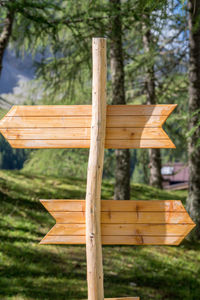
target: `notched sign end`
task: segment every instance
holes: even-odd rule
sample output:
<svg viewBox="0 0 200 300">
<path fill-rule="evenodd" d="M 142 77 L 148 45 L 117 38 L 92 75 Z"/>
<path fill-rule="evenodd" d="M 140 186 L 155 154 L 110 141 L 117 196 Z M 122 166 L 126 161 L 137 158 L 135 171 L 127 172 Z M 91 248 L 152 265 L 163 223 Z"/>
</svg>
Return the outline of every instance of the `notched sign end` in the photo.
<svg viewBox="0 0 200 300">
<path fill-rule="evenodd" d="M 90 105 L 65 105 L 49 106 L 45 106 L 13 106 L 11 109 L 0 122 L 0 130 L 9 143 L 14 148 L 90 148 L 90 143 L 91 114 L 92 110 Z M 163 129 L 162 126 L 177 105 L 107 105 L 106 129 L 105 148 L 111 149 L 152 148 L 175 148 L 175 146 Z"/>
<path fill-rule="evenodd" d="M 145 201 L 105 200 L 101 200 L 101 223 L 102 245 L 179 245 L 181 242 L 195 226 L 195 225 L 182 204 L 179 200 Z M 85 200 L 66 200 L 42 200 L 41 202 L 54 218 L 56 219 L 56 223 L 40 243 L 42 244 L 85 244 L 86 240 L 85 235 L 86 230 L 85 223 Z"/>
</svg>

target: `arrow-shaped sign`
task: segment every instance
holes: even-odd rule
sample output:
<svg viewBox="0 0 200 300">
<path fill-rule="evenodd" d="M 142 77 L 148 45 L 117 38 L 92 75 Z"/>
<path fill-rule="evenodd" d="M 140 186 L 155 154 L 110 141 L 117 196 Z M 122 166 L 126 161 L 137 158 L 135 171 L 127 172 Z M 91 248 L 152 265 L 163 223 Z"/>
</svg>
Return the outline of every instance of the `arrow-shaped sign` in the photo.
<svg viewBox="0 0 200 300">
<path fill-rule="evenodd" d="M 13 106 L 0 122 L 0 131 L 8 141 L 12 147 L 17 148 L 90 148 L 90 140 L 92 109 L 91 105 L 73 105 L 63 106 Z M 162 126 L 170 114 L 175 109 L 176 105 L 107 105 L 106 135 L 105 148 L 176 148 L 162 128 Z"/>
<path fill-rule="evenodd" d="M 195 225 L 180 201 L 176 200 L 158 201 L 131 201 L 101 200 L 101 222 L 102 244 L 135 245 L 178 245 L 184 238 L 194 227 Z M 42 240 L 41 244 L 85 244 L 85 200 L 40 200 L 44 206 L 56 220 L 56 224 Z"/>
</svg>

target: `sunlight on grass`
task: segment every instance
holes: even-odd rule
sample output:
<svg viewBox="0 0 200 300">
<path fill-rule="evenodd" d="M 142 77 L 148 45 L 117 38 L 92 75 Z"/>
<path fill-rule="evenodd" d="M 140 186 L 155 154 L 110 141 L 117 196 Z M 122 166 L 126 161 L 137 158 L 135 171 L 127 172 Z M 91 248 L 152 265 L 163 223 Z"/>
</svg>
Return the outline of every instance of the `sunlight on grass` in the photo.
<svg viewBox="0 0 200 300">
<path fill-rule="evenodd" d="M 0 221 L 0 234 L 1 238 L 0 251 L 0 299 L 17 299 L 21 300 L 30 299 L 71 299 L 87 299 L 86 268 L 85 246 L 68 246 L 38 245 L 39 242 L 55 222 L 39 202 L 39 198 L 53 199 L 70 198 L 85 199 L 85 181 L 80 179 L 49 177 L 28 174 L 17 171 L 0 171 L 0 194 L 1 198 Z M 200 293 L 200 245 L 186 242 L 178 247 L 123 246 L 103 247 L 105 286 L 105 297 L 128 296 L 140 296 L 142 300 L 154 299 L 159 300 L 198 300 Z M 145 185 L 133 184 L 131 190 L 132 199 L 181 199 L 184 203 L 187 195 L 185 191 L 173 192 L 161 191 Z M 113 183 L 104 181 L 102 188 L 102 198 L 113 199 Z"/>
</svg>

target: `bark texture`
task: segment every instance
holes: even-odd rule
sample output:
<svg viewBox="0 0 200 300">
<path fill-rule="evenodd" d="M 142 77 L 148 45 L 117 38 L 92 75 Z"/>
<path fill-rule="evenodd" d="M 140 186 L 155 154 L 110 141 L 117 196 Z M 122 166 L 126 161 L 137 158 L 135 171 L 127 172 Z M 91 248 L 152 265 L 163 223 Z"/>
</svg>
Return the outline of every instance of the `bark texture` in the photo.
<svg viewBox="0 0 200 300">
<path fill-rule="evenodd" d="M 112 20 L 110 33 L 111 37 L 110 46 L 111 71 L 112 83 L 112 104 L 117 105 L 121 104 L 122 105 L 126 104 L 125 94 L 124 71 L 123 55 L 122 42 L 122 33 L 121 10 L 121 0 L 110 0 L 111 12 L 115 15 L 110 19 Z M 130 153 L 129 149 L 117 149 L 115 151 L 116 161 L 115 180 L 114 199 L 119 200 L 130 200 Z"/>
<path fill-rule="evenodd" d="M 92 91 L 92 115 L 91 134 L 89 158 L 88 165 L 86 199 L 86 243 L 87 265 L 88 298 L 88 300 L 104 300 L 103 273 L 102 251 L 101 234 L 101 189 L 103 166 L 105 142 L 106 118 L 106 77 L 107 73 L 106 52 L 106 39 L 102 38 L 93 38 L 92 48 L 93 58 L 93 68 Z"/>
<path fill-rule="evenodd" d="M 3 58 L 6 48 L 8 44 L 8 42 L 12 32 L 12 27 L 14 19 L 14 11 L 10 9 L 11 10 L 8 10 L 6 17 L 4 21 L 4 23 L 1 34 L 0 35 L 0 75 L 1 77 L 2 70 L 2 66 Z"/>
<path fill-rule="evenodd" d="M 189 139 L 188 145 L 189 165 L 189 194 L 187 200 L 187 208 L 190 215 L 196 224 L 197 225 L 195 229 L 191 235 L 196 239 L 200 239 L 200 146 L 198 146 L 198 140 L 200 137 L 200 127 L 198 123 L 200 119 L 200 1 L 191 0 L 188 2 L 189 10 L 189 29 L 190 33 L 189 42 L 190 53 L 189 66 L 189 130 L 195 130 Z"/>
<path fill-rule="evenodd" d="M 154 187 L 162 189 L 162 185 L 161 164 L 161 156 L 160 149 L 149 149 L 149 155 L 150 165 L 149 163 L 150 171 L 149 184 Z M 155 82 L 155 75 L 154 66 L 153 64 L 149 64 L 146 69 L 145 83 L 145 87 L 147 99 L 147 104 L 155 105 L 156 103 Z M 144 49 L 146 53 L 150 53 L 150 49 L 151 41 L 152 38 L 150 29 L 147 29 L 147 27 L 144 23 L 143 30 L 144 28 L 144 32 L 143 39 Z M 145 16 L 145 21 L 147 21 L 149 17 Z"/>
</svg>

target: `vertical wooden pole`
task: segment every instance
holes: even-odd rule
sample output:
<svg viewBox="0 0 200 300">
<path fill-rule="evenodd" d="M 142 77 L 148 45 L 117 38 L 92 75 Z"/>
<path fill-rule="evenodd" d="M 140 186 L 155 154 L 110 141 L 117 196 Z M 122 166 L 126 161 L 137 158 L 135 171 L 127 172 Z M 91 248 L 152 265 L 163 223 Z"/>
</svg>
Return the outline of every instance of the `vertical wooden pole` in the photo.
<svg viewBox="0 0 200 300">
<path fill-rule="evenodd" d="M 91 135 L 89 159 L 88 166 L 86 200 L 86 244 L 87 266 L 88 296 L 88 300 L 104 300 L 103 277 L 102 247 L 101 244 L 101 186 L 103 166 L 105 137 L 106 121 L 106 78 L 107 74 L 106 57 L 106 39 L 102 38 L 93 38 L 92 42 L 93 64 L 92 96 L 92 114 Z"/>
</svg>

